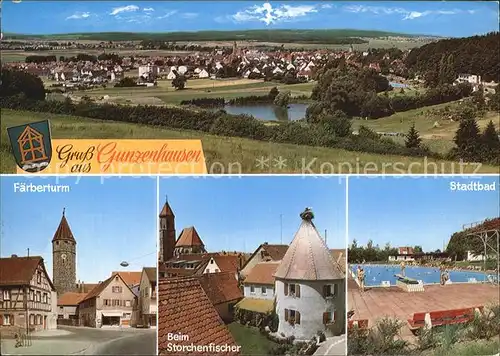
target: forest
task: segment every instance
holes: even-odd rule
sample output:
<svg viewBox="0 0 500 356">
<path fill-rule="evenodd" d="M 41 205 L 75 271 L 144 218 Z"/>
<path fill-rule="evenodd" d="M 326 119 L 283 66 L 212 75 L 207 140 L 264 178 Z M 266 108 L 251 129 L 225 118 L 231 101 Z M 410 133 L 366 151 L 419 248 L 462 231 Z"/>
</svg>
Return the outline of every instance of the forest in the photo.
<svg viewBox="0 0 500 356">
<path fill-rule="evenodd" d="M 462 38 L 446 39 L 427 44 L 418 48 L 413 49 L 405 59 L 405 63 L 411 73 L 438 73 L 440 69 L 440 63 L 446 62 L 449 66 L 450 76 L 453 80 L 460 74 L 467 74 L 480 75 L 483 81 L 492 81 L 499 82 L 500 74 L 500 32 L 493 32 L 485 35 Z"/>
</svg>

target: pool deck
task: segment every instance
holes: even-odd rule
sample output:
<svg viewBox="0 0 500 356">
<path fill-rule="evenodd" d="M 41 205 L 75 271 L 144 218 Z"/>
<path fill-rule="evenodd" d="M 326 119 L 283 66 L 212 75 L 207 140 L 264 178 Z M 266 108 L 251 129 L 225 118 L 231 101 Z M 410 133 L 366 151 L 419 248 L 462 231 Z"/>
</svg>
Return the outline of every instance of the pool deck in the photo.
<svg viewBox="0 0 500 356">
<path fill-rule="evenodd" d="M 386 316 L 399 319 L 405 322 L 412 317 L 413 313 L 418 312 L 428 312 L 432 311 L 456 309 L 478 306 L 487 306 L 500 303 L 499 291 L 499 287 L 489 284 L 453 284 L 444 286 L 438 285 L 425 285 L 425 292 L 417 292 L 411 293 L 405 292 L 396 287 L 376 288 L 366 288 L 365 292 L 360 292 L 356 283 L 352 278 L 348 278 L 348 310 L 356 311 L 352 319 L 357 320 L 368 319 L 370 328 L 377 320 Z"/>
</svg>

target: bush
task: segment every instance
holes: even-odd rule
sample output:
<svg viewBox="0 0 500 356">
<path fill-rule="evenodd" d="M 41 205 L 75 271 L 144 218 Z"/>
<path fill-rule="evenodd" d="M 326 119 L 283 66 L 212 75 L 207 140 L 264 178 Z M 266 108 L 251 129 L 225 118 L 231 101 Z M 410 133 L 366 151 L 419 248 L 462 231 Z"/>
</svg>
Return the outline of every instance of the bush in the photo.
<svg viewBox="0 0 500 356">
<path fill-rule="evenodd" d="M 494 337 L 500 335 L 500 305 L 496 305 L 487 310 L 482 314 L 476 314 L 475 318 L 471 324 L 468 330 L 467 337 L 472 340 L 483 339 L 489 340 Z"/>
<path fill-rule="evenodd" d="M 394 319 L 384 318 L 377 323 L 374 327 L 368 330 L 360 329 L 356 327 L 349 329 L 348 340 L 348 351 L 349 355 L 396 355 L 407 354 L 409 347 L 409 343 L 399 337 L 399 332 L 403 324 L 400 320 Z"/>
<path fill-rule="evenodd" d="M 427 148 L 409 149 L 389 139 L 380 139 L 374 140 L 352 135 L 344 137 L 337 137 L 329 130 L 321 125 L 302 122 L 285 122 L 279 125 L 267 126 L 264 122 L 247 115 L 230 115 L 222 110 L 217 111 L 191 110 L 183 108 L 140 105 L 135 106 L 111 104 L 100 104 L 83 101 L 77 104 L 73 103 L 68 99 L 61 101 L 45 101 L 28 100 L 22 95 L 0 98 L 0 107 L 9 109 L 79 116 L 100 120 L 109 120 L 172 128 L 175 129 L 200 131 L 220 135 L 247 138 L 264 141 L 336 148 L 340 148 L 352 151 L 413 156 L 426 156 L 439 158 L 439 155 L 431 152 Z"/>
<path fill-rule="evenodd" d="M 225 99 L 223 98 L 200 98 L 196 99 L 186 100 L 181 101 L 180 105 L 192 105 L 202 107 L 223 107 L 225 104 Z"/>
</svg>

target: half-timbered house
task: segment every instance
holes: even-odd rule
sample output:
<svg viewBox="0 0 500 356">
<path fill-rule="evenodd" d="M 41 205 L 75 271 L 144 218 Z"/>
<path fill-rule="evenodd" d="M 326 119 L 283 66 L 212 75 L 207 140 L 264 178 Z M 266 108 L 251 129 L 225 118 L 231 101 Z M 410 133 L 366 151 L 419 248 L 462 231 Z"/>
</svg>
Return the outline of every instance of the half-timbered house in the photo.
<svg viewBox="0 0 500 356">
<path fill-rule="evenodd" d="M 0 331 L 3 332 L 35 331 L 47 329 L 55 329 L 57 326 L 57 295 L 53 284 L 45 268 L 43 258 L 39 256 L 23 257 L 13 255 L 9 258 L 0 258 Z"/>
</svg>

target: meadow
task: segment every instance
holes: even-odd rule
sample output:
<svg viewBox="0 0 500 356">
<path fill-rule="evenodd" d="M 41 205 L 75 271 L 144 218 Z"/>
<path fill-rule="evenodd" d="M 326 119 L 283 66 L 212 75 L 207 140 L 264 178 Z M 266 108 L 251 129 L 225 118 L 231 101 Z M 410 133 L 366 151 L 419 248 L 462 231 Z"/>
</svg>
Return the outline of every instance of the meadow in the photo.
<svg viewBox="0 0 500 356">
<path fill-rule="evenodd" d="M 454 146 L 453 140 L 460 123 L 456 120 L 452 120 L 442 113 L 443 109 L 447 108 L 451 109 L 456 108 L 462 104 L 459 101 L 455 102 L 440 104 L 393 114 L 393 115 L 375 120 L 363 120 L 361 119 L 353 120 L 353 129 L 358 130 L 361 125 L 371 129 L 376 132 L 396 132 L 406 134 L 412 125 L 414 124 L 422 139 L 422 143 L 427 146 L 433 151 L 438 153 L 445 154 Z M 483 130 L 491 120 L 495 123 L 498 129 L 499 118 L 498 113 L 492 112 L 487 112 L 484 116 L 477 119 L 478 125 Z M 393 138 L 396 142 L 403 143 L 405 139 L 402 137 Z"/>
<path fill-rule="evenodd" d="M 111 86 L 104 88 L 99 88 L 78 92 L 74 92 L 71 96 L 76 97 L 88 96 L 94 99 L 99 99 L 106 95 L 110 97 L 104 100 L 108 102 L 139 104 L 161 104 L 178 105 L 181 101 L 199 98 L 218 98 L 223 97 L 227 99 L 257 95 L 266 95 L 274 86 L 281 90 L 286 90 L 290 91 L 293 97 L 302 96 L 310 96 L 315 83 L 313 82 L 287 85 L 259 80 L 240 79 L 222 80 L 200 79 L 188 80 L 184 90 L 176 90 L 171 84 L 171 80 L 159 80 L 157 86 L 153 87 L 140 87 L 118 88 Z"/>
<path fill-rule="evenodd" d="M 239 138 L 215 136 L 196 131 L 176 130 L 119 122 L 102 121 L 70 116 L 2 109 L 0 157 L 0 172 L 12 174 L 15 170 L 15 162 L 12 155 L 6 128 L 13 126 L 44 120 L 50 120 L 52 137 L 56 139 L 182 139 L 201 139 L 207 163 L 208 173 L 253 173 L 257 174 L 270 173 L 282 174 L 287 173 L 318 174 L 341 173 L 345 174 L 422 173 L 432 174 L 443 173 L 494 173 L 498 171 L 498 167 L 474 164 L 461 166 L 455 162 L 391 155 L 379 155 L 335 149 L 265 142 Z"/>
</svg>

